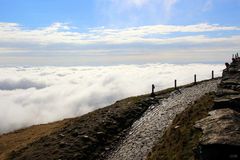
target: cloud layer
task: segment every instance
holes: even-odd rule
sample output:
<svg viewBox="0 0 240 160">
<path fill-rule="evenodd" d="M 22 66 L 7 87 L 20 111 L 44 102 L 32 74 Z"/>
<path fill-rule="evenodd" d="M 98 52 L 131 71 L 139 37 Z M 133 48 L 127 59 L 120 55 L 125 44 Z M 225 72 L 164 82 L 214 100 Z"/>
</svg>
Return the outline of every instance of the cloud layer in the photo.
<svg viewBox="0 0 240 160">
<path fill-rule="evenodd" d="M 129 63 L 155 63 L 156 57 L 158 61 L 174 63 L 177 61 L 181 63 L 188 59 L 188 63 L 197 62 L 205 62 L 210 60 L 221 62 L 226 60 L 231 54 L 240 50 L 239 46 L 240 36 L 240 27 L 236 26 L 224 26 L 213 24 L 202 23 L 193 25 L 156 25 L 122 28 L 107 28 L 103 27 L 97 28 L 91 28 L 86 31 L 82 32 L 78 29 L 66 23 L 55 23 L 47 27 L 30 29 L 15 23 L 0 23 L 0 63 L 4 65 L 10 64 L 21 65 L 43 64 L 47 62 L 52 65 L 64 64 L 68 60 L 70 66 L 77 60 L 76 64 L 80 65 L 87 64 L 107 64 L 114 61 L 114 64 L 120 64 L 124 63 L 130 59 L 139 59 L 139 61 Z"/>
<path fill-rule="evenodd" d="M 33 29 L 32 30 L 26 29 L 18 24 L 14 23 L 0 23 L 0 32 L 1 36 L 0 41 L 4 46 L 4 43 L 16 43 L 20 46 L 25 43 L 35 44 L 41 46 L 59 44 L 71 44 L 86 45 L 95 44 L 93 45 L 102 44 L 125 44 L 143 42 L 147 42 L 159 44 L 179 43 L 183 40 L 187 40 L 190 42 L 195 39 L 197 39 L 193 42 L 197 42 L 201 43 L 207 40 L 207 42 L 212 42 L 223 41 L 223 38 L 211 38 L 206 36 L 200 35 L 195 36 L 191 35 L 185 36 L 176 36 L 173 38 L 164 38 L 163 34 L 164 35 L 175 33 L 199 33 L 219 31 L 240 31 L 240 27 L 232 26 L 221 26 L 216 24 L 212 25 L 204 23 L 193 25 L 173 26 L 175 25 L 161 25 L 145 26 L 125 28 L 117 29 L 103 28 L 92 28 L 85 32 L 84 33 L 71 31 L 71 27 L 67 24 L 63 23 L 55 23 L 49 26 L 49 27 Z"/>
<path fill-rule="evenodd" d="M 140 94 L 149 93 L 151 89 L 151 84 L 155 84 L 158 90 L 173 86 L 174 79 L 178 79 L 178 85 L 192 82 L 195 72 L 198 76 L 198 80 L 211 78 L 211 70 L 215 70 L 216 75 L 221 75 L 222 65 L 194 64 L 183 65 L 163 64 L 147 64 L 145 65 L 126 65 L 103 67 L 22 67 L 0 68 L 1 77 L 0 78 L 0 133 L 8 132 L 17 129 L 35 124 L 51 122 L 65 118 L 78 116 L 101 107 L 108 105 L 119 99 Z"/>
</svg>

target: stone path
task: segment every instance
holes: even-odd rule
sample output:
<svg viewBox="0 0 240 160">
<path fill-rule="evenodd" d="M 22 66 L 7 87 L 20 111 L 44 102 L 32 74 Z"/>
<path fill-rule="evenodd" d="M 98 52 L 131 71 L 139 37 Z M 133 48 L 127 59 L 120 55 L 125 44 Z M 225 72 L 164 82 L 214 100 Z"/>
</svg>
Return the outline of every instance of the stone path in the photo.
<svg viewBox="0 0 240 160">
<path fill-rule="evenodd" d="M 147 154 L 150 152 L 155 143 L 164 133 L 166 129 L 172 122 L 177 114 L 181 113 L 185 109 L 196 100 L 200 97 L 207 93 L 217 90 L 217 86 L 218 80 L 212 80 L 210 81 L 204 82 L 194 86 L 187 88 L 181 89 L 181 93 L 172 92 L 169 98 L 162 100 L 158 106 L 151 106 L 140 119 L 133 124 L 129 132 L 124 139 L 114 151 L 108 156 L 107 160 L 142 160 L 146 159 Z"/>
</svg>

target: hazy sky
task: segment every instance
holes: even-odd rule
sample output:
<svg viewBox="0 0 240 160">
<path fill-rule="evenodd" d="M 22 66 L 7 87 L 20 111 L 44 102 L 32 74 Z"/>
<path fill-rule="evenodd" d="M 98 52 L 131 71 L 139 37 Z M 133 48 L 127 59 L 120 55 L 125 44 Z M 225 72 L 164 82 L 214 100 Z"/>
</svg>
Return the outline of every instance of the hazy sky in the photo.
<svg viewBox="0 0 240 160">
<path fill-rule="evenodd" d="M 177 63 L 188 63 L 199 62 L 212 63 L 223 62 L 229 59 L 232 53 L 240 51 L 240 0 L 38 0 L 0 0 L 0 65 L 103 65 L 120 64 L 164 62 Z"/>
</svg>

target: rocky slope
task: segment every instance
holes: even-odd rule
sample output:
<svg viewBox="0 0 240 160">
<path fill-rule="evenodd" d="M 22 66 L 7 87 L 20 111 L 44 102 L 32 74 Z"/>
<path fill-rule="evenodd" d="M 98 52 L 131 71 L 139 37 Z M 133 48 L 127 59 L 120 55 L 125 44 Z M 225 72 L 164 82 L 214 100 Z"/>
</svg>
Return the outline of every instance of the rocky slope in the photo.
<svg viewBox="0 0 240 160">
<path fill-rule="evenodd" d="M 196 123 L 195 127 L 202 129 L 203 135 L 200 140 L 197 154 L 199 158 L 203 160 L 208 159 L 240 159 L 240 98 L 240 58 L 237 53 L 232 60 L 231 64 L 226 63 L 226 69 L 224 69 L 222 78 L 221 82 L 218 87 L 217 96 L 214 101 L 213 111 L 209 112 L 209 116 L 201 120 Z"/>
<path fill-rule="evenodd" d="M 171 160 L 175 159 L 179 160 L 186 159 L 193 160 L 197 159 L 202 160 L 216 160 L 223 159 L 225 160 L 240 159 L 240 83 L 240 58 L 236 54 L 231 64 L 226 63 L 226 69 L 224 69 L 222 78 L 217 88 L 217 92 L 211 95 L 204 96 L 193 105 L 177 116 L 173 123 L 155 145 L 148 156 L 147 160 Z"/>
<path fill-rule="evenodd" d="M 212 93 L 209 93 L 199 98 L 196 102 L 181 113 L 177 115 L 172 124 L 166 131 L 164 134 L 157 142 L 150 153 L 148 155 L 147 160 L 196 160 L 195 152 L 199 143 L 199 140 L 202 135 L 201 131 L 195 128 L 194 126 L 196 122 L 208 116 L 208 113 L 212 108 L 214 104 L 213 100 L 216 94 Z"/>
<path fill-rule="evenodd" d="M 194 103 L 200 97 L 207 93 L 217 91 L 217 86 L 218 80 L 211 80 L 213 81 L 208 81 L 195 85 L 191 87 L 180 89 L 180 91 L 176 91 L 171 93 L 170 97 L 162 100 L 159 105 L 152 106 L 146 111 L 142 117 L 133 124 L 130 130 L 124 139 L 116 149 L 116 150 L 111 153 L 107 160 L 121 160 L 125 159 L 138 160 L 144 160 L 153 147 L 155 142 L 163 135 L 167 128 L 172 122 L 176 116 L 178 114 L 185 110 L 188 106 Z"/>
</svg>

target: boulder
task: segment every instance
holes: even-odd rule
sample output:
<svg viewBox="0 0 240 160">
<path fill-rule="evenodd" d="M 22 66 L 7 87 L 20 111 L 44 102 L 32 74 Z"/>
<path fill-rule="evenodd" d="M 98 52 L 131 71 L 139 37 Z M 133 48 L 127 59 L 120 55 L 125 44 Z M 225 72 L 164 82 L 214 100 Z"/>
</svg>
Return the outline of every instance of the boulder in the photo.
<svg viewBox="0 0 240 160">
<path fill-rule="evenodd" d="M 237 85 L 235 84 L 239 85 L 240 83 L 240 81 L 237 79 L 230 79 L 220 82 L 223 84 L 228 84 Z"/>
<path fill-rule="evenodd" d="M 240 92 L 238 91 L 232 90 L 232 89 L 218 88 L 216 95 L 220 97 L 222 96 L 229 95 L 236 95 L 240 94 Z"/>
<path fill-rule="evenodd" d="M 234 109 L 236 111 L 240 111 L 240 96 L 239 94 L 237 95 L 228 95 L 220 97 L 215 98 L 214 100 L 214 104 L 213 109 L 229 108 Z"/>
<path fill-rule="evenodd" d="M 230 109 L 220 109 L 209 112 L 209 116 L 201 120 L 196 122 L 195 127 L 202 130 L 203 134 L 201 140 L 200 138 L 200 143 L 196 152 L 197 152 L 197 156 L 198 158 L 203 160 L 212 159 L 240 159 L 240 113 Z"/>
</svg>

